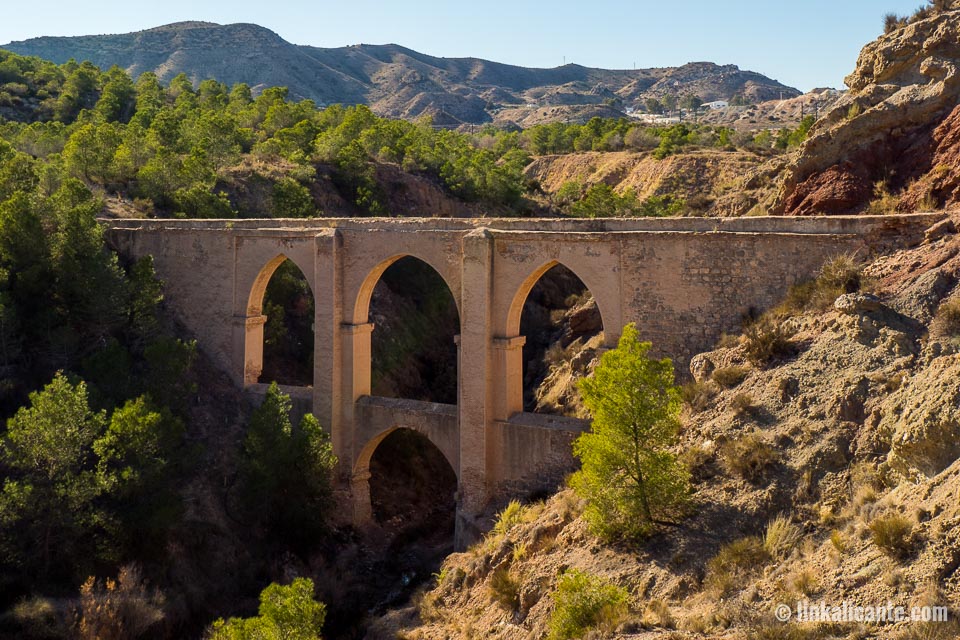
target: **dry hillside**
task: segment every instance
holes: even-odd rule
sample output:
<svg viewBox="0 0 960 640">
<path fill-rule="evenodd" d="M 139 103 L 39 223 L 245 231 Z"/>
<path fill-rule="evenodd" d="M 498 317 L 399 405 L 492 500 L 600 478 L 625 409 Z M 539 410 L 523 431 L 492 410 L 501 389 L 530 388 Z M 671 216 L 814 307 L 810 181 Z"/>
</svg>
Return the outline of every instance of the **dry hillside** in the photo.
<svg viewBox="0 0 960 640">
<path fill-rule="evenodd" d="M 621 194 L 630 188 L 641 202 L 652 196 L 670 196 L 685 201 L 688 215 L 737 216 L 744 215 L 769 194 L 773 184 L 770 175 L 781 161 L 746 151 L 704 150 L 672 155 L 660 161 L 650 152 L 588 152 L 538 157 L 524 170 L 527 178 L 536 182 L 546 194 L 555 194 L 565 183 L 578 182 L 588 186 L 603 182 Z"/>
<path fill-rule="evenodd" d="M 933 228 L 924 244 L 872 259 L 860 273 L 864 288 L 878 295 L 842 294 L 822 282 L 802 306 L 798 301 L 778 321 L 792 348 L 765 364 L 749 358 L 752 342 L 746 338 L 724 340 L 724 346 L 694 359 L 679 451 L 693 473 L 695 509 L 678 527 L 667 527 L 639 546 L 605 544 L 591 535 L 579 514 L 582 506 L 570 491 L 510 512 L 495 530 L 469 551 L 448 557 L 434 587 L 409 607 L 382 618 L 367 637 L 442 638 L 542 638 L 548 632 L 559 573 L 571 568 L 599 576 L 629 591 L 629 613 L 606 620 L 613 638 L 956 638 L 958 623 L 878 625 L 785 625 L 772 618 L 775 605 L 808 599 L 814 602 L 949 606 L 955 617 L 960 606 L 960 502 L 960 392 L 955 382 L 960 374 L 960 240 L 953 220 Z"/>
</svg>

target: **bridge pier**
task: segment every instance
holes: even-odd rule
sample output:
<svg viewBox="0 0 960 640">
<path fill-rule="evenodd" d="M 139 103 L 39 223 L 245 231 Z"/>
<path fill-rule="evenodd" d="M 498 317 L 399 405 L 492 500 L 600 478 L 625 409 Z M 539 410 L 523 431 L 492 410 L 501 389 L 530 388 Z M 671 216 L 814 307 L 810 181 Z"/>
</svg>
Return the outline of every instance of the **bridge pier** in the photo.
<svg viewBox="0 0 960 640">
<path fill-rule="evenodd" d="M 523 411 L 523 348 L 526 342 L 526 336 L 515 336 L 507 338 L 493 338 L 493 345 L 496 355 L 496 372 L 494 378 L 497 382 L 496 387 L 496 402 L 495 420 L 505 420 L 514 414 Z"/>
<path fill-rule="evenodd" d="M 486 506 L 489 495 L 489 465 L 491 461 L 488 438 L 493 422 L 492 410 L 493 396 L 490 346 L 492 338 L 491 319 L 493 236 L 487 228 L 479 228 L 463 236 L 462 270 L 460 355 L 458 408 L 460 463 L 455 536 L 455 547 L 462 550 L 478 538 L 482 531 L 482 525 L 475 520 Z"/>
<path fill-rule="evenodd" d="M 255 315 L 241 316 L 235 320 L 235 331 L 241 334 L 236 341 L 244 345 L 242 366 L 237 369 L 242 372 L 242 386 L 257 384 L 262 371 L 264 335 L 264 326 L 267 320 L 267 316 L 260 314 Z"/>
<path fill-rule="evenodd" d="M 350 489 L 353 509 L 352 520 L 355 527 L 361 529 L 370 524 L 373 520 L 373 513 L 371 500 L 370 485 L 371 473 L 367 467 L 351 475 L 350 482 Z"/>
</svg>

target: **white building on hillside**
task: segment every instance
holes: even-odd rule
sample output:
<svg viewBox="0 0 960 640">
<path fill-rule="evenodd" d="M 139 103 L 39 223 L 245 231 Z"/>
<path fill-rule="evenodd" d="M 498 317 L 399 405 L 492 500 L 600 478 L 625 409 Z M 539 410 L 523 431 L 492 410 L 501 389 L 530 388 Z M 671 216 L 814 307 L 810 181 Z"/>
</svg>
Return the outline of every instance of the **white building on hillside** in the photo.
<svg viewBox="0 0 960 640">
<path fill-rule="evenodd" d="M 702 104 L 702 108 L 714 110 L 722 109 L 728 107 L 729 105 L 728 101 L 722 100 L 718 100 Z"/>
</svg>

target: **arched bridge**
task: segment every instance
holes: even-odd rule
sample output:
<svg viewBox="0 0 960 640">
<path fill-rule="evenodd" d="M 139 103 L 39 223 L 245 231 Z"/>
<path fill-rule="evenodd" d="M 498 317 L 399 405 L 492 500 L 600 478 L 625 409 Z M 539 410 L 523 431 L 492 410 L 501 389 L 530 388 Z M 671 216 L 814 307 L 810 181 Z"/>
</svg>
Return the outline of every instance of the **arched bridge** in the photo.
<svg viewBox="0 0 960 640">
<path fill-rule="evenodd" d="M 264 293 L 273 271 L 288 258 L 304 273 L 315 297 L 313 385 L 293 392 L 308 400 L 316 416 L 330 430 L 333 446 L 351 480 L 357 520 L 370 516 L 369 461 L 378 444 L 395 428 L 410 428 L 427 436 L 448 459 L 458 478 L 458 535 L 461 542 L 475 534 L 472 519 L 494 501 L 526 491 L 553 486 L 573 465 L 569 442 L 587 426 L 581 421 L 523 413 L 520 314 L 528 294 L 543 272 L 560 263 L 574 272 L 592 292 L 602 317 L 606 347 L 616 345 L 621 327 L 633 321 L 658 353 L 672 356 L 681 371 L 694 353 L 711 347 L 722 332 L 736 330 L 745 312 L 777 304 L 789 285 L 813 275 L 826 259 L 840 253 L 867 253 L 878 246 L 915 240 L 938 216 L 919 215 L 892 217 L 551 220 L 488 219 L 149 220 L 108 221 L 107 237 L 120 252 L 134 258 L 152 254 L 158 275 L 164 280 L 166 301 L 209 357 L 241 386 L 256 389 L 263 361 Z M 434 268 L 451 290 L 459 313 L 457 405 L 445 405 L 371 397 L 371 293 L 383 272 L 405 255 L 416 257 Z"/>
</svg>

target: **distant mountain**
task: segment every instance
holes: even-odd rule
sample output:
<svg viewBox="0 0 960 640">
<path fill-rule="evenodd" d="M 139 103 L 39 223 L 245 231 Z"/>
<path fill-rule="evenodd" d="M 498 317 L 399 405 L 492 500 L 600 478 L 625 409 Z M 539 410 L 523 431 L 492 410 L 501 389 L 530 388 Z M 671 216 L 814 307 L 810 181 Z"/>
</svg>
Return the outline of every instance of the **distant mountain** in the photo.
<svg viewBox="0 0 960 640">
<path fill-rule="evenodd" d="M 544 110 L 552 119 L 587 118 L 596 113 L 622 112 L 653 96 L 695 94 L 705 101 L 728 99 L 739 94 L 752 102 L 799 95 L 798 91 L 757 73 L 740 70 L 737 66 L 698 62 L 674 68 L 623 70 L 592 69 L 573 64 L 550 69 L 526 68 L 471 58 L 436 58 L 393 44 L 322 48 L 290 44 L 271 30 L 252 24 L 221 25 L 204 22 L 182 22 L 128 34 L 69 37 L 41 37 L 5 45 L 1 48 L 62 63 L 69 59 L 88 60 L 104 69 L 116 64 L 134 75 L 153 70 L 164 82 L 183 72 L 196 83 L 211 77 L 228 84 L 245 82 L 256 90 L 271 86 L 288 86 L 292 97 L 311 99 L 322 105 L 336 103 L 366 103 L 380 115 L 407 119 L 430 113 L 439 124 L 480 123 L 505 120 L 501 112 L 515 119 L 525 111 Z"/>
</svg>

